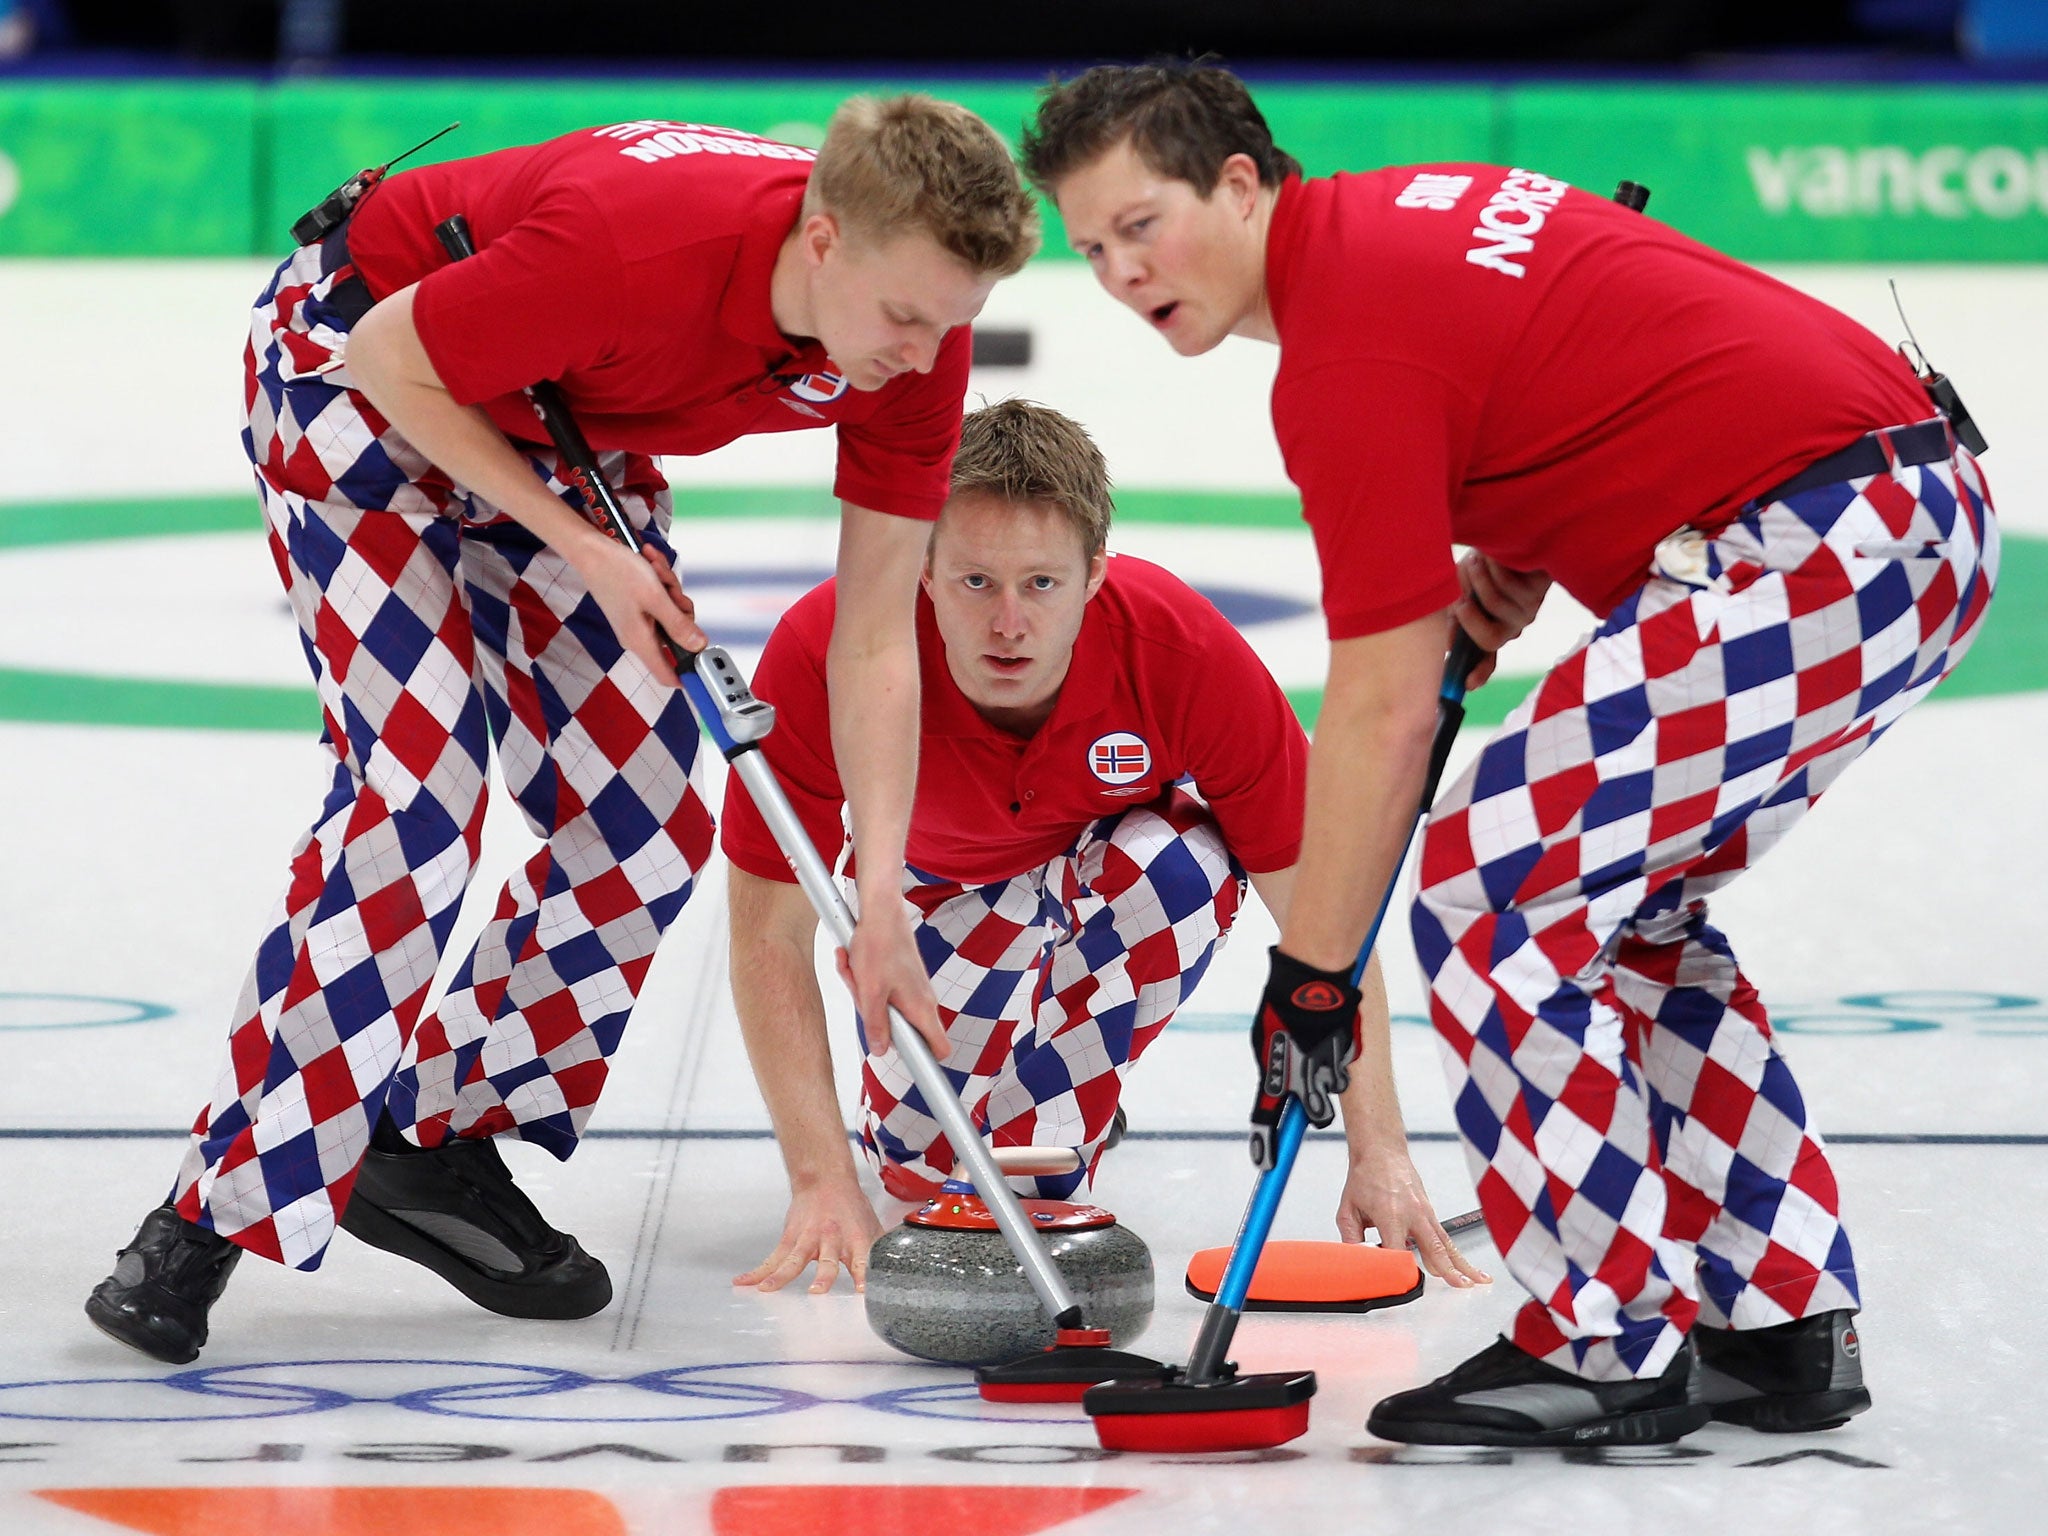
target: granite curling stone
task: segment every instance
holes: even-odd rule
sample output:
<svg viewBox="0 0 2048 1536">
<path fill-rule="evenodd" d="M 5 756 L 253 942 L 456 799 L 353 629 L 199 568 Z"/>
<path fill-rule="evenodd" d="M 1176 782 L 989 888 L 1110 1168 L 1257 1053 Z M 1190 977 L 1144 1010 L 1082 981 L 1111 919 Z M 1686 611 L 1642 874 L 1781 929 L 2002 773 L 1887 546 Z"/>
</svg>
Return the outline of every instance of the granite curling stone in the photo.
<svg viewBox="0 0 2048 1536">
<path fill-rule="evenodd" d="M 919 1358 L 950 1364 L 981 1365 L 1003 1363 L 1054 1345 L 1056 1329 L 983 1202 L 974 1194 L 947 1192 L 928 1202 L 871 1247 L 866 1283 L 866 1315 L 875 1332 L 892 1347 Z M 1020 1202 L 1090 1327 L 1109 1331 L 1111 1345 L 1122 1347 L 1143 1333 L 1154 1308 L 1154 1271 L 1145 1242 L 1100 1207 L 1027 1199 Z"/>
</svg>

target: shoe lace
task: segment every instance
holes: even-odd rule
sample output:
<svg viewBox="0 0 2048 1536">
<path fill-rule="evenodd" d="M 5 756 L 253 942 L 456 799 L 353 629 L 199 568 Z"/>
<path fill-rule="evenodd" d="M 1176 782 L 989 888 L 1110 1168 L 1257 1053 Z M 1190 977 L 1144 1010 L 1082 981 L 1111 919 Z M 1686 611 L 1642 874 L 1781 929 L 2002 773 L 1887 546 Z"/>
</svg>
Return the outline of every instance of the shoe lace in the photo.
<svg viewBox="0 0 2048 1536">
<path fill-rule="evenodd" d="M 190 1289 L 190 1282 L 210 1283 L 219 1279 L 239 1255 L 239 1247 L 212 1232 L 181 1230 L 174 1235 L 164 1252 L 160 1274 L 164 1283 L 178 1289 Z"/>
</svg>

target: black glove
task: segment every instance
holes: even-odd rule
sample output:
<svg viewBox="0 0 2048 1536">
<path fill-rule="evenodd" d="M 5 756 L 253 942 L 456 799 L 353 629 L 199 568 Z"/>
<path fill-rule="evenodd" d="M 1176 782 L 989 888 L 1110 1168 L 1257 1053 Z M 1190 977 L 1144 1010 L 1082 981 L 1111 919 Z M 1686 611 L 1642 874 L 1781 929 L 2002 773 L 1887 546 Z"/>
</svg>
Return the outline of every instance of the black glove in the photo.
<svg viewBox="0 0 2048 1536">
<path fill-rule="evenodd" d="M 1311 1125 L 1328 1126 L 1335 1117 L 1334 1098 L 1349 1086 L 1348 1066 L 1360 1054 L 1360 993 L 1347 972 L 1326 972 L 1304 964 L 1273 947 L 1265 992 L 1252 1031 L 1252 1045 L 1261 1075 L 1258 1096 L 1251 1114 L 1250 1152 L 1254 1165 L 1263 1170 L 1274 1166 L 1276 1132 L 1287 1095 L 1299 1099 Z"/>
</svg>

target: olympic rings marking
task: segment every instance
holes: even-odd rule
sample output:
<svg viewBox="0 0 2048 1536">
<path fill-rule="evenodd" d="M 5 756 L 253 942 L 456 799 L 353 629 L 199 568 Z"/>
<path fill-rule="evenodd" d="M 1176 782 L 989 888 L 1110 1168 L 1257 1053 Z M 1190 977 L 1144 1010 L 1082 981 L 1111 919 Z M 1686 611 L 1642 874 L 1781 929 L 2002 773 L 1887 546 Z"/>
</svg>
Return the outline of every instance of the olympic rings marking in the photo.
<svg viewBox="0 0 2048 1536">
<path fill-rule="evenodd" d="M 2037 1007 L 2042 1000 L 2030 996 L 1974 991 L 1922 990 L 1912 989 L 1859 994 L 1839 999 L 1844 1006 L 1885 1011 L 1932 1011 L 1954 1013 L 1984 1012 Z"/>
<path fill-rule="evenodd" d="M 994 1417 L 972 1383 L 945 1382 L 884 1390 L 857 1400 L 859 1406 L 904 1416 L 954 1421 L 971 1420 L 986 1421 Z M 999 1421 L 1006 1425 L 1037 1425 L 1072 1428 L 1073 1418 L 1038 1418 L 1002 1414 Z M 940 1411 L 926 1404 L 946 1405 L 953 1403 L 972 1404 L 978 1411 L 970 1413 Z"/>
<path fill-rule="evenodd" d="M 281 1388 L 305 1395 L 292 1405 L 267 1412 L 146 1414 L 132 1413 L 81 1414 L 43 1413 L 0 1407 L 0 1420 L 9 1419 L 64 1423 L 167 1423 L 227 1421 L 287 1417 L 305 1413 L 324 1412 L 359 1401 L 350 1395 L 315 1387 Z M 180 1390 L 193 1390 L 175 1377 L 120 1377 L 116 1378 L 78 1378 L 0 1383 L 0 1393 L 71 1387 L 110 1387 L 123 1388 L 165 1386 Z M 277 1401 L 257 1393 L 219 1394 Z"/>
<path fill-rule="evenodd" d="M 491 1422 L 646 1424 L 723 1421 L 789 1414 L 820 1406 L 864 1407 L 880 1412 L 941 1419 L 995 1418 L 1006 1424 L 1065 1424 L 1065 1420 L 1016 1418 L 1003 1414 L 934 1411 L 928 1404 L 978 1400 L 970 1383 L 951 1380 L 849 1396 L 764 1383 L 715 1379 L 724 1373 L 802 1369 L 945 1369 L 906 1362 L 863 1360 L 756 1361 L 664 1367 L 624 1376 L 606 1376 L 561 1367 L 469 1360 L 394 1357 L 298 1360 L 201 1367 L 157 1377 L 72 1378 L 0 1383 L 0 1394 L 116 1387 L 130 1403 L 136 1388 L 162 1388 L 194 1398 L 265 1405 L 245 1411 L 123 1412 L 40 1412 L 31 1407 L 0 1406 L 0 1419 L 74 1423 L 169 1423 L 270 1419 L 327 1413 L 357 1405 L 376 1405 L 430 1415 Z M 659 1399 L 704 1402 L 706 1410 L 651 1413 L 529 1413 L 494 1411 L 478 1405 L 551 1398 L 583 1392 L 645 1392 Z M 408 1386 L 389 1377 L 422 1370 L 489 1373 L 486 1378 Z M 384 1374 L 376 1390 L 351 1389 L 335 1377 L 359 1370 Z M 280 1372 L 319 1371 L 324 1381 L 275 1380 Z"/>
<path fill-rule="evenodd" d="M 836 1362 L 748 1362 L 730 1365 L 706 1365 L 664 1368 L 623 1378 L 599 1377 L 563 1370 L 552 1371 L 561 1383 L 465 1384 L 421 1389 L 386 1399 L 394 1406 L 426 1413 L 492 1421 L 625 1424 L 666 1423 L 749 1418 L 799 1411 L 828 1400 L 804 1390 L 739 1382 L 683 1381 L 676 1379 L 697 1373 L 773 1367 L 778 1364 L 823 1364 Z M 752 1404 L 731 1412 L 672 1413 L 636 1415 L 548 1415 L 466 1411 L 446 1404 L 553 1395 L 586 1387 L 636 1389 L 663 1396 Z M 543 1371 L 544 1367 L 515 1367 L 522 1370 Z"/>
</svg>

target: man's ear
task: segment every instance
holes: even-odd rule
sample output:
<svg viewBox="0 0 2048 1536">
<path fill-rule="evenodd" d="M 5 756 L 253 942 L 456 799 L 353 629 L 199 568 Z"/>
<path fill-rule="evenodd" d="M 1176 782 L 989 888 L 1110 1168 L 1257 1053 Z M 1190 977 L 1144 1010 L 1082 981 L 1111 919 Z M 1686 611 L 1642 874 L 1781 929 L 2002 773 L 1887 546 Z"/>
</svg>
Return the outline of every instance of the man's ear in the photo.
<svg viewBox="0 0 2048 1536">
<path fill-rule="evenodd" d="M 821 211 L 807 216 L 804 220 L 799 242 L 808 265 L 814 267 L 821 266 L 834 247 L 843 241 L 843 232 L 835 215 Z"/>
<path fill-rule="evenodd" d="M 920 585 L 929 597 L 934 579 L 934 561 L 940 524 L 951 504 L 950 494 L 948 500 L 941 508 L 939 516 L 933 520 L 928 536 L 919 576 Z"/>
<path fill-rule="evenodd" d="M 1108 556 L 1106 551 L 1098 551 L 1091 557 L 1085 593 L 1086 600 L 1092 600 L 1100 589 L 1106 577 Z"/>
<path fill-rule="evenodd" d="M 1240 152 L 1228 157 L 1220 169 L 1216 190 L 1229 194 L 1232 206 L 1241 214 L 1248 215 L 1255 204 L 1262 184 L 1257 163 L 1247 154 Z"/>
</svg>

